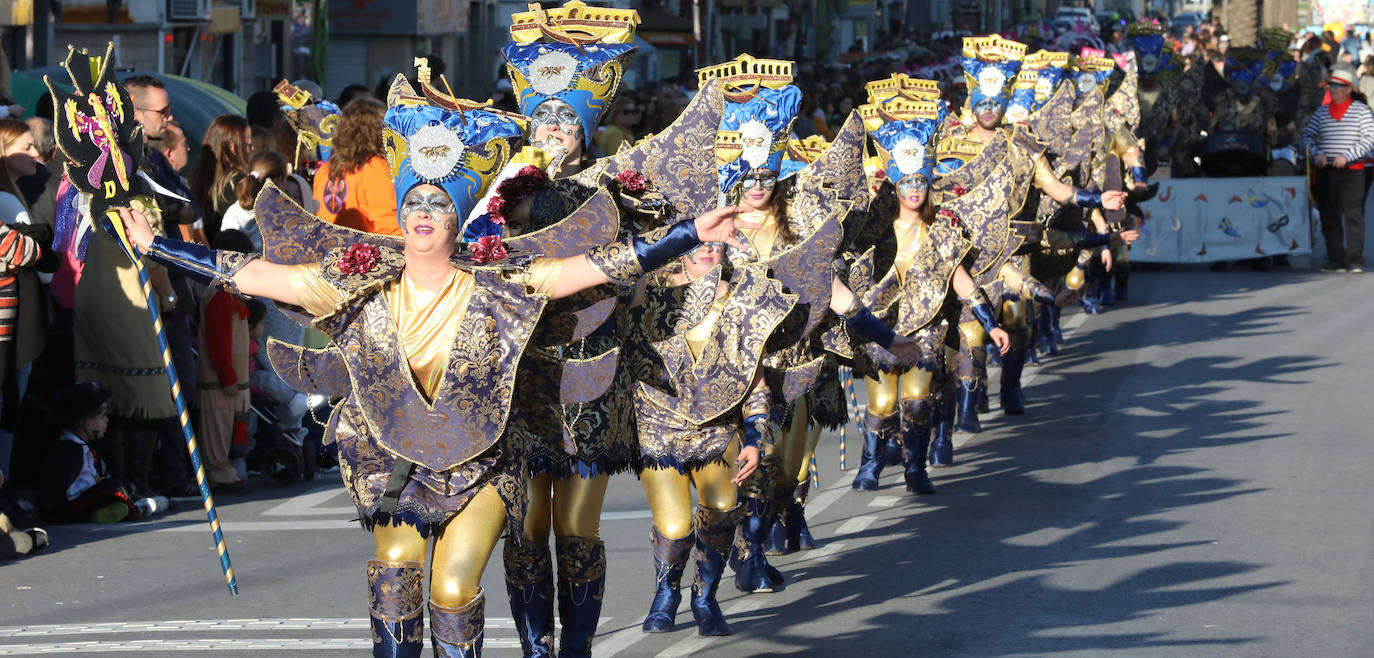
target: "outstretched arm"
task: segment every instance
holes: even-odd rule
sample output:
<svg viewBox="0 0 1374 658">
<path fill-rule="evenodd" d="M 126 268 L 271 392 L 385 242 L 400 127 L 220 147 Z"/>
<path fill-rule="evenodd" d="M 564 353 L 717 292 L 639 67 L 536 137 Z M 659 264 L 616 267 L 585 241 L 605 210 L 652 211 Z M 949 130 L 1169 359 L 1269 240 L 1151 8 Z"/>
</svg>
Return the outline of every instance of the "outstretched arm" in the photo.
<svg viewBox="0 0 1374 658">
<path fill-rule="evenodd" d="M 1124 206 L 1126 193 L 1122 191 L 1109 191 L 1097 193 L 1077 189 L 1054 176 L 1047 162 L 1042 155 L 1036 166 L 1035 185 L 1061 205 L 1072 205 L 1085 208 L 1103 208 L 1109 210 L 1118 210 Z"/>
<path fill-rule="evenodd" d="M 204 246 L 164 238 L 154 235 L 144 214 L 136 209 L 120 208 L 119 213 L 129 238 L 141 252 L 207 283 L 219 283 L 229 285 L 244 295 L 266 298 L 289 305 L 297 305 L 296 295 L 291 283 L 290 267 L 272 263 L 240 254 L 215 251 Z"/>
<path fill-rule="evenodd" d="M 636 236 L 597 247 L 584 254 L 559 260 L 560 273 L 549 294 L 552 299 L 571 295 L 591 287 L 608 283 L 630 286 L 647 272 L 653 271 L 704 242 L 722 242 L 744 251 L 748 247 L 736 239 L 738 228 L 757 228 L 759 224 L 737 220 L 740 208 L 736 206 L 726 206 L 707 213 L 690 222 L 685 220 L 665 229 L 660 229 L 643 236 Z"/>
<path fill-rule="evenodd" d="M 1010 347 L 1009 334 L 996 322 L 994 310 L 985 293 L 977 285 L 963 264 L 956 266 L 952 281 L 952 286 L 959 300 L 967 307 L 987 333 L 1002 354 L 1007 353 Z"/>
</svg>

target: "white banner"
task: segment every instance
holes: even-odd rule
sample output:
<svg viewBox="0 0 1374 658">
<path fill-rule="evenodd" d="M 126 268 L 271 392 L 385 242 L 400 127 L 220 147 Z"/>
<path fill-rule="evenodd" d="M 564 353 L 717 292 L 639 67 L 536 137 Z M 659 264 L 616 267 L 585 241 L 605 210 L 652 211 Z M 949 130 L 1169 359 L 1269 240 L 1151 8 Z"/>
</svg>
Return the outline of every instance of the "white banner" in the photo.
<svg viewBox="0 0 1374 658">
<path fill-rule="evenodd" d="M 1131 248 L 1131 259 L 1138 262 L 1191 263 L 1249 259 L 1265 256 L 1306 254 L 1312 247 L 1306 178 L 1302 177 L 1247 177 L 1228 178 L 1161 179 L 1158 195 L 1141 205 L 1145 218 L 1140 238 Z"/>
</svg>

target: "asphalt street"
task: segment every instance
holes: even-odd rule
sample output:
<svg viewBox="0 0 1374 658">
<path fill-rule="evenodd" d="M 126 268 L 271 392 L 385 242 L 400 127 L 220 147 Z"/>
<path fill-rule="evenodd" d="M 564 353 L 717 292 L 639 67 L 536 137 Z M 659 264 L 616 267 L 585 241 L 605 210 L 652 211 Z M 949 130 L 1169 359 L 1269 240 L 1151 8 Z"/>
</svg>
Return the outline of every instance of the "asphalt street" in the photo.
<svg viewBox="0 0 1374 658">
<path fill-rule="evenodd" d="M 808 509 L 819 549 L 773 559 L 789 578 L 781 594 L 742 595 L 723 586 L 722 605 L 737 634 L 721 638 L 699 638 L 685 604 L 675 633 L 647 636 L 638 629 L 653 585 L 648 510 L 635 477 L 614 477 L 601 526 L 611 565 L 596 655 L 833 656 L 871 650 L 874 656 L 1374 656 L 1374 482 L 1371 471 L 1370 333 L 1374 276 L 1180 269 L 1134 275 L 1131 303 L 1098 316 L 1065 315 L 1070 336 L 1061 354 L 1027 370 L 1028 416 L 1003 417 L 995 395 L 981 434 L 958 436 L 957 466 L 934 472 L 939 494 L 918 499 L 905 493 L 898 469 L 888 469 L 880 492 L 853 492 L 839 465 L 840 434 L 826 435 L 818 452 L 821 484 Z M 242 594 L 231 598 L 224 587 L 203 514 L 194 501 L 160 520 L 135 524 L 50 527 L 54 546 L 29 560 L 0 563 L 0 655 L 52 652 L 277 656 L 325 652 L 368 656 L 365 563 L 373 551 L 334 472 L 315 483 L 219 498 L 219 509 Z M 497 554 L 487 571 L 487 656 L 518 656 Z M 857 463 L 858 430 L 848 431 L 850 468 Z"/>
</svg>

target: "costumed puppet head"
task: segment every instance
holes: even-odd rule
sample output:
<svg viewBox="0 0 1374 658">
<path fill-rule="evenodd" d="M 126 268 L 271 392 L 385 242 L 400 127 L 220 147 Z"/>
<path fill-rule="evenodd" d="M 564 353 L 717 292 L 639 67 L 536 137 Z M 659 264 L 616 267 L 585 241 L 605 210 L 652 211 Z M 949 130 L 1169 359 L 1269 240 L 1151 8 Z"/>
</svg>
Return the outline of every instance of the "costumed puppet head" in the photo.
<svg viewBox="0 0 1374 658">
<path fill-rule="evenodd" d="M 1115 67 L 1115 63 L 1110 57 L 1106 57 L 1101 51 L 1085 48 L 1080 56 L 1074 57 L 1071 61 L 1071 69 L 1076 91 L 1079 98 L 1095 90 L 1104 91 L 1106 83 Z"/>
<path fill-rule="evenodd" d="M 1230 48 L 1227 54 L 1226 75 L 1238 97 L 1247 98 L 1255 92 L 1266 63 L 1267 56 L 1264 52 L 1252 47 Z"/>
<path fill-rule="evenodd" d="M 85 50 L 77 51 L 69 46 L 68 56 L 63 64 L 70 76 L 74 91 L 70 94 L 54 83 L 50 75 L 43 78 L 53 96 L 56 113 L 54 130 L 57 144 L 67 158 L 66 175 L 79 191 L 91 196 L 91 217 L 103 217 L 110 208 L 130 206 L 135 196 L 142 194 L 136 187 L 138 165 L 132 156 L 141 129 L 133 117 L 133 106 L 127 91 L 114 81 L 113 43 L 102 57 L 92 57 Z"/>
<path fill-rule="evenodd" d="M 934 100 L 913 100 L 902 98 L 894 98 L 875 107 L 876 116 L 883 122 L 875 126 L 866 121 L 882 162 L 885 175 L 896 185 L 899 195 L 905 196 L 904 188 L 918 186 L 928 189 L 933 179 L 936 166 L 936 136 L 946 116 L 945 104 Z"/>
<path fill-rule="evenodd" d="M 1169 69 L 1172 52 L 1166 45 L 1162 28 L 1152 23 L 1134 23 L 1129 26 L 1128 31 L 1132 47 L 1136 55 L 1140 76 L 1149 78 Z"/>
<path fill-rule="evenodd" d="M 532 119 L 531 133 L 543 124 L 555 124 L 568 131 L 575 124 L 580 127 L 584 148 L 590 147 L 597 126 L 613 100 L 627 64 L 637 47 L 633 45 L 635 30 L 640 21 L 637 11 L 587 6 L 578 0 L 572 0 L 562 7 L 545 10 L 531 3 L 530 11 L 512 14 L 511 41 L 502 50 L 521 113 Z"/>
<path fill-rule="evenodd" d="M 325 161 L 330 158 L 337 127 L 341 116 L 341 110 L 334 102 L 314 99 L 308 91 L 295 86 L 283 79 L 273 89 L 282 105 L 281 110 L 298 137 L 296 157 L 298 161 L 302 148 L 307 152 L 311 160 Z"/>
<path fill-rule="evenodd" d="M 792 61 L 760 59 L 744 54 L 732 61 L 698 70 L 699 85 L 717 77 L 723 83 L 726 102 L 718 130 L 715 151 L 717 160 L 721 191 L 728 194 L 751 172 L 766 170 L 782 180 L 796 173 L 805 164 L 783 158 L 793 123 L 801 103 L 801 91 L 792 84 Z"/>
<path fill-rule="evenodd" d="M 962 65 L 968 88 L 967 110 L 976 116 L 980 113 L 979 107 L 996 103 L 1005 113 L 1027 48 L 1024 44 L 1008 40 L 996 35 L 982 37 L 964 37 L 963 42 L 963 52 Z"/>
<path fill-rule="evenodd" d="M 1041 50 L 1027 56 L 1024 60 L 1021 73 L 1023 75 L 1029 71 L 1035 73 L 1034 103 L 1031 107 L 1032 111 L 1038 110 L 1048 102 L 1060 85 L 1067 77 L 1067 68 L 1070 62 L 1070 55 L 1066 52 L 1057 52 Z"/>
<path fill-rule="evenodd" d="M 388 109 L 384 117 L 383 136 L 403 231 L 407 194 L 419 185 L 430 184 L 441 188 L 450 199 L 432 201 L 431 210 L 466 218 L 523 138 L 524 124 L 512 115 L 485 110 L 484 105 L 442 94 L 429 84 L 426 71 L 421 71 L 420 82 L 426 96 L 419 96 L 403 76 L 397 75 L 388 97 Z M 451 202 L 452 208 L 438 206 L 445 201 Z"/>
</svg>

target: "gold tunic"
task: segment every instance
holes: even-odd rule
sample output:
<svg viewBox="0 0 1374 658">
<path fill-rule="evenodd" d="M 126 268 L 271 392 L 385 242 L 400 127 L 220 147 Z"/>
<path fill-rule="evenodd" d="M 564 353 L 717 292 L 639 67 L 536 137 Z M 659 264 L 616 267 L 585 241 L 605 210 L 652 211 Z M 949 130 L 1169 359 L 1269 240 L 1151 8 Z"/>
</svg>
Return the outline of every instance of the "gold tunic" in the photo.
<svg viewBox="0 0 1374 658">
<path fill-rule="evenodd" d="M 898 281 L 904 284 L 907 271 L 913 263 L 921 245 L 924 241 L 927 233 L 927 226 L 919 219 L 914 222 L 914 226 L 904 226 L 900 219 L 893 223 L 896 229 L 898 249 L 895 259 L 895 265 Z"/>
<path fill-rule="evenodd" d="M 767 259 L 773 252 L 773 248 L 776 243 L 779 229 L 773 210 L 741 212 L 738 218 L 742 221 L 760 224 L 758 229 L 741 229 L 750 248 L 752 257 L 756 259 Z"/>
</svg>

